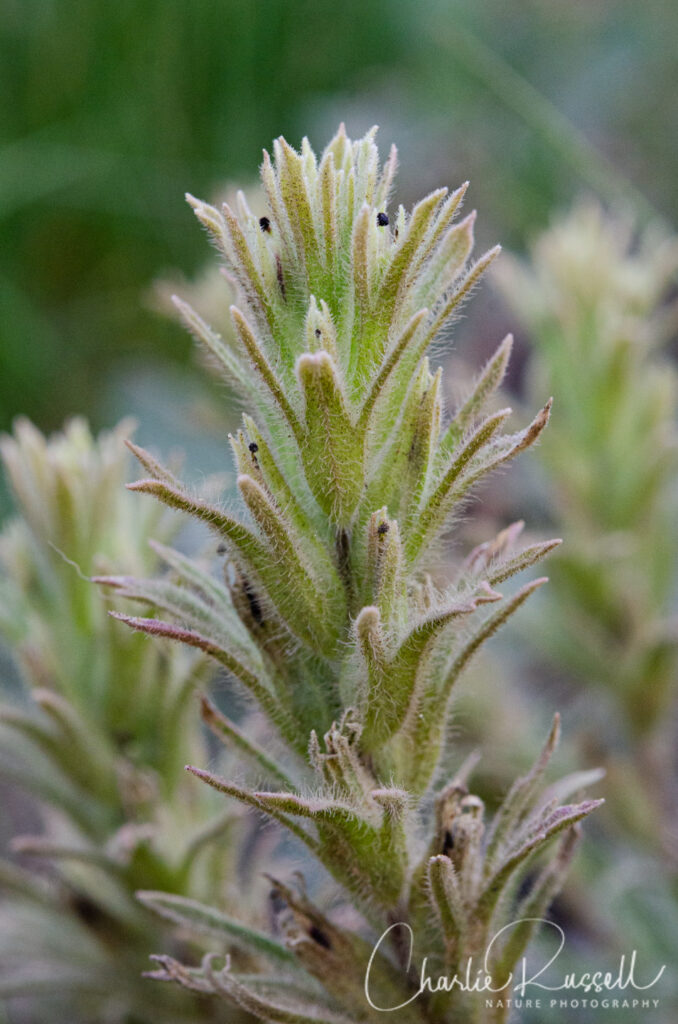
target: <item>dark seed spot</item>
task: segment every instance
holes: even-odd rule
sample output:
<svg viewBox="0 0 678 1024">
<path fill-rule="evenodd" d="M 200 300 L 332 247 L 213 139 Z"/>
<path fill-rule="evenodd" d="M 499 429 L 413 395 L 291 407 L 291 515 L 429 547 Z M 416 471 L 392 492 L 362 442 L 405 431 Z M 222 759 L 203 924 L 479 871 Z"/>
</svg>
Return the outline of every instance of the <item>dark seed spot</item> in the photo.
<svg viewBox="0 0 678 1024">
<path fill-rule="evenodd" d="M 331 949 L 331 943 L 327 936 L 316 926 L 312 925 L 309 931 L 309 936 L 318 944 L 327 949 Z"/>
<path fill-rule="evenodd" d="M 248 445 L 248 447 L 249 451 L 253 454 L 255 454 L 259 449 L 259 445 L 253 442 Z"/>
<path fill-rule="evenodd" d="M 243 585 L 244 593 L 248 602 L 249 608 L 253 618 L 258 625 L 263 625 L 263 616 L 262 609 L 256 594 L 247 580 L 243 580 Z"/>
<path fill-rule="evenodd" d="M 340 529 L 337 534 L 336 539 L 336 548 L 339 570 L 346 581 L 349 578 L 350 570 L 350 537 L 348 533 L 345 529 Z"/>
<path fill-rule="evenodd" d="M 442 854 L 447 855 L 454 849 L 454 839 L 452 833 L 448 830 L 446 830 L 444 838 Z"/>
<path fill-rule="evenodd" d="M 321 330 L 318 328 L 316 328 L 314 333 L 316 338 L 320 338 L 321 336 Z"/>
<path fill-rule="evenodd" d="M 131 731 L 125 730 L 119 730 L 114 732 L 113 737 L 116 744 L 120 749 L 124 750 L 134 740 L 134 735 Z"/>
<path fill-rule="evenodd" d="M 75 893 L 71 899 L 71 905 L 73 910 L 83 923 L 95 931 L 105 931 L 106 927 L 110 928 L 110 920 L 107 915 L 95 902 L 84 895 Z"/>
<path fill-rule="evenodd" d="M 224 555 L 227 553 L 227 549 L 226 545 L 222 544 L 219 544 L 217 548 L 217 554 L 220 555 Z"/>
<path fill-rule="evenodd" d="M 276 888 L 272 888 L 269 894 L 269 898 L 271 902 L 271 906 L 274 914 L 279 914 L 286 909 L 287 904 L 279 890 Z"/>
<path fill-rule="evenodd" d="M 265 216 L 263 216 L 259 219 L 259 223 L 261 230 L 269 234 L 271 230 L 271 224 L 269 218 Z"/>
<path fill-rule="evenodd" d="M 516 899 L 520 901 L 531 892 L 535 882 L 536 875 L 534 871 L 529 873 L 526 877 L 521 880 L 518 890 L 516 894 Z"/>
<path fill-rule="evenodd" d="M 377 528 L 377 532 L 379 536 L 384 536 L 389 530 L 389 524 L 385 522 L 381 522 Z"/>
<path fill-rule="evenodd" d="M 276 254 L 276 274 L 282 298 L 286 301 L 286 291 L 281 261 L 280 262 L 280 257 Z"/>
<path fill-rule="evenodd" d="M 389 223 L 389 219 L 388 215 L 384 212 L 379 212 L 376 217 L 377 225 L 381 227 L 387 226 Z"/>
</svg>

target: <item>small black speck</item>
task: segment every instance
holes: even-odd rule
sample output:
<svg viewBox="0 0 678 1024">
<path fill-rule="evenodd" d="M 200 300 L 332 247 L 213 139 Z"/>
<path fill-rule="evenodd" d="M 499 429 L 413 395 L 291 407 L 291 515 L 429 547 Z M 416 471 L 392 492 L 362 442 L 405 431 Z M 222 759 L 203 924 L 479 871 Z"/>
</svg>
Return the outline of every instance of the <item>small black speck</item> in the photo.
<svg viewBox="0 0 678 1024">
<path fill-rule="evenodd" d="M 316 338 L 320 338 L 322 333 L 320 329 L 318 328 L 316 328 L 314 333 Z"/>
<path fill-rule="evenodd" d="M 254 454 L 259 450 L 259 446 L 255 442 L 251 442 L 248 446 L 249 451 L 253 454 Z"/>
<path fill-rule="evenodd" d="M 259 220 L 259 224 L 262 231 L 266 233 L 271 233 L 271 223 L 268 217 L 262 216 Z"/>
<path fill-rule="evenodd" d="M 389 223 L 389 219 L 388 215 L 384 212 L 379 212 L 376 217 L 377 225 L 381 227 L 387 226 Z"/>
<path fill-rule="evenodd" d="M 399 234 L 398 228 L 396 227 L 394 232 L 394 236 L 396 240 L 397 239 Z"/>
<path fill-rule="evenodd" d="M 276 266 L 277 278 L 280 289 L 281 295 L 284 301 L 286 301 L 286 291 L 284 279 L 283 275 L 282 264 L 279 255 L 276 255 Z"/>
<path fill-rule="evenodd" d="M 71 906 L 75 913 L 86 926 L 90 927 L 94 931 L 98 930 L 105 933 L 107 927 L 110 927 L 110 920 L 108 916 L 94 901 L 83 895 L 79 894 L 74 894 L 71 900 Z"/>
<path fill-rule="evenodd" d="M 517 898 L 521 900 L 531 892 L 535 882 L 535 872 L 530 872 L 520 883 L 519 888 L 516 894 Z"/>
<path fill-rule="evenodd" d="M 310 928 L 309 933 L 310 937 L 318 944 L 327 949 L 331 949 L 331 943 L 327 936 L 316 926 L 312 925 Z"/>
<path fill-rule="evenodd" d="M 287 906 L 287 904 L 281 893 L 277 888 L 273 888 L 270 892 L 269 896 L 274 914 L 278 914 L 285 910 Z"/>
<path fill-rule="evenodd" d="M 377 532 L 379 536 L 384 536 L 389 530 L 389 524 L 385 522 L 381 522 L 377 528 Z"/>
<path fill-rule="evenodd" d="M 261 627 L 264 621 L 261 606 L 257 596 L 247 579 L 243 579 L 243 591 L 249 606 L 250 612 L 255 622 Z"/>
<path fill-rule="evenodd" d="M 227 553 L 227 549 L 226 545 L 222 544 L 219 544 L 217 548 L 217 554 L 220 555 L 224 555 Z"/>
</svg>

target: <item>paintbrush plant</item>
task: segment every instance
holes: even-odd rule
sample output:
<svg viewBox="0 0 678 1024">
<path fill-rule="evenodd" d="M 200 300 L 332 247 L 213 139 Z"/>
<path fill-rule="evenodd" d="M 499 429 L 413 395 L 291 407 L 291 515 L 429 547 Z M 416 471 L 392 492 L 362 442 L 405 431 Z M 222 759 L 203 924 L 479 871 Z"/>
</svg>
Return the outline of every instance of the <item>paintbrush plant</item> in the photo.
<svg viewBox="0 0 678 1024">
<path fill-rule="evenodd" d="M 237 851 L 233 837 L 252 843 L 251 828 L 231 812 L 221 813 L 215 793 L 190 793 L 181 760 L 209 756 L 192 700 L 193 690 L 211 676 L 205 656 L 179 647 L 165 649 L 120 629 L 107 612 L 125 605 L 94 587 L 88 575 L 116 567 L 132 573 L 155 572 L 161 559 L 179 567 L 183 558 L 163 545 L 175 531 L 165 510 L 151 506 L 143 510 L 122 485 L 129 472 L 129 454 L 121 443 L 131 424 L 94 438 L 83 420 L 73 420 L 63 432 L 47 439 L 27 421 L 17 421 L 13 435 L 1 438 L 0 449 L 18 513 L 0 533 L 0 633 L 13 656 L 25 687 L 23 696 L 7 694 L 0 710 L 0 771 L 8 823 L 28 804 L 40 834 L 13 836 L 14 859 L 0 859 L 0 997 L 23 1024 L 93 1020 L 105 1024 L 129 1022 L 212 1020 L 214 1007 L 193 998 L 159 998 L 140 977 L 139 965 L 161 942 L 174 942 L 169 928 L 134 898 L 139 888 L 163 888 L 173 893 L 226 903 L 248 873 L 229 858 L 224 842 Z M 256 864 L 256 846 L 252 845 L 250 865 Z"/>
<path fill-rule="evenodd" d="M 456 681 L 473 655 L 544 581 L 538 578 L 505 595 L 504 582 L 543 558 L 558 542 L 548 541 L 516 549 L 511 531 L 473 553 L 450 579 L 437 572 L 442 544 L 477 482 L 534 444 L 548 421 L 550 401 L 524 430 L 503 432 L 510 410 L 492 403 L 509 358 L 510 339 L 504 340 L 452 417 L 443 412 L 440 369 L 432 373 L 427 356 L 499 250 L 471 262 L 474 216 L 455 221 L 467 187 L 432 192 L 408 213 L 388 202 L 396 167 L 395 149 L 380 170 L 373 132 L 353 143 L 341 129 L 318 160 L 305 139 L 298 153 L 280 138 L 260 169 L 267 209 L 253 213 L 241 194 L 235 210 L 188 199 L 221 255 L 235 297 L 229 331 L 220 336 L 188 305 L 176 299 L 182 318 L 246 406 L 242 427 L 231 439 L 243 516 L 197 496 L 147 451 L 134 449 L 147 475 L 129 487 L 207 524 L 218 538 L 225 587 L 194 565 L 177 566 L 174 580 L 148 582 L 112 577 L 100 582 L 155 606 L 154 617 L 118 616 L 135 630 L 179 641 L 216 659 L 272 725 L 278 745 L 258 745 L 224 715 L 206 706 L 205 717 L 261 775 L 256 790 L 195 765 L 188 768 L 201 782 L 282 826 L 328 871 L 355 912 L 348 924 L 331 921 L 298 886 L 273 877 L 274 932 L 260 971 L 246 975 L 208 955 L 198 969 L 161 955 L 154 976 L 222 997 L 266 1021 L 351 1021 L 381 1019 L 366 997 L 365 974 L 374 938 L 402 921 L 416 929 L 418 949 L 438 956 L 447 973 L 462 969 L 469 956 L 479 956 L 504 922 L 541 916 L 560 885 L 574 846 L 576 824 L 598 801 L 561 805 L 578 780 L 542 793 L 542 777 L 557 740 L 557 721 L 532 771 L 514 785 L 489 822 L 481 800 L 469 792 L 466 769 L 451 779 L 438 770 L 446 745 L 449 704 Z M 401 926 L 391 930 L 373 959 L 369 988 L 374 1004 L 393 1005 L 409 1000 L 417 984 L 407 972 L 407 936 Z M 400 1012 L 400 1020 L 504 1020 L 506 1009 L 483 1010 L 480 1002 L 458 992 L 418 997 Z M 491 969 L 505 977 L 524 950 L 535 924 L 532 920 L 503 934 L 488 956 Z M 186 925 L 208 910 L 156 892 L 144 892 L 141 900 Z"/>
<path fill-rule="evenodd" d="M 613 803 L 621 820 L 632 828 L 645 846 L 654 839 L 675 862 L 678 851 L 673 823 L 678 809 L 672 784 L 675 742 L 673 716 L 678 678 L 678 634 L 675 595 L 678 538 L 675 521 L 678 490 L 677 387 L 675 368 L 661 351 L 678 326 L 678 309 L 669 299 L 678 273 L 678 242 L 656 225 L 634 233 L 631 217 L 605 213 L 596 203 L 581 202 L 534 241 L 529 263 L 507 258 L 495 273 L 502 291 L 529 329 L 533 342 L 530 363 L 531 390 L 550 387 L 559 395 L 559 412 L 538 455 L 550 482 L 551 518 L 571 541 L 553 557 L 552 583 L 531 635 L 539 634 L 541 653 L 590 695 L 597 685 L 598 704 L 604 708 L 607 730 L 596 735 L 594 757 L 606 760 L 619 798 Z M 600 741 L 606 733 L 609 750 Z"/>
</svg>

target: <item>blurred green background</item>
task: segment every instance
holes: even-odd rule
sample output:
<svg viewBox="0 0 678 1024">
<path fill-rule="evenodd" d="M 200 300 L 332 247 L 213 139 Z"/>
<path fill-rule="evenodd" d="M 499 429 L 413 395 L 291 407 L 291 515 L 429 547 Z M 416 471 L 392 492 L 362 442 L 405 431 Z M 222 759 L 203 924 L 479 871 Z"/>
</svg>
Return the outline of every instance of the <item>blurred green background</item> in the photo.
<svg viewBox="0 0 678 1024">
<path fill-rule="evenodd" d="M 153 279 L 177 267 L 190 276 L 207 258 L 205 242 L 182 198 L 185 189 L 208 198 L 226 181 L 248 181 L 273 137 L 283 132 L 296 145 L 305 132 L 319 149 L 342 118 L 354 138 L 372 123 L 381 124 L 381 147 L 397 142 L 404 160 L 399 195 L 408 200 L 430 186 L 472 178 L 471 204 L 480 208 L 479 239 L 517 248 L 583 188 L 613 196 L 626 189 L 637 204 L 651 203 L 669 221 L 676 219 L 678 5 L 672 0 L 560 0 L 343 0 L 191 0 L 5 0 L 0 6 L 0 429 L 22 411 L 44 429 L 56 428 L 69 413 L 84 412 L 98 428 L 138 401 L 134 383 L 143 379 L 147 405 L 156 367 L 167 362 L 191 374 L 191 344 L 178 327 L 153 313 L 148 297 Z"/>
</svg>

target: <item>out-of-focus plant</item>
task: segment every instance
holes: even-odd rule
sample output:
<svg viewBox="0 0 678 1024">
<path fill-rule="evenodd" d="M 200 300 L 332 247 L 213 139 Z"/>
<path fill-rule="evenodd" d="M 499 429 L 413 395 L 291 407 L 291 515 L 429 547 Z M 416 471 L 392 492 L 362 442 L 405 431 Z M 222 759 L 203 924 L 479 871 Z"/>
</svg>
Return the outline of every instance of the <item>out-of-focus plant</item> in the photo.
<svg viewBox="0 0 678 1024">
<path fill-rule="evenodd" d="M 147 305 L 163 317 L 185 324 L 185 315 L 189 308 L 200 316 L 219 337 L 227 339 L 227 345 L 232 346 L 235 342 L 235 329 L 230 312 L 230 307 L 237 297 L 236 288 L 225 268 L 210 258 L 191 279 L 176 271 L 157 279 L 147 295 Z M 234 185 L 228 185 L 216 192 L 212 199 L 212 205 L 219 207 L 225 202 L 232 208 L 237 205 L 241 196 L 249 208 L 257 209 L 265 207 L 265 196 L 259 185 L 252 184 L 249 188 L 239 188 Z M 220 384 L 224 383 L 223 366 L 208 347 L 200 345 L 195 354 L 208 370 L 213 371 Z M 232 398 L 237 403 L 242 396 L 238 391 L 233 391 Z M 227 378 L 227 383 L 233 383 Z"/>
<path fill-rule="evenodd" d="M 164 650 L 146 638 L 121 631 L 108 615 L 112 603 L 86 576 L 116 567 L 132 573 L 153 572 L 162 560 L 182 574 L 185 558 L 163 545 L 174 529 L 154 508 L 142 509 L 122 485 L 129 468 L 123 437 L 131 431 L 129 422 L 95 440 L 83 420 L 73 420 L 60 435 L 47 439 L 27 421 L 17 422 L 13 436 L 2 437 L 1 452 L 19 514 L 0 534 L 0 633 L 15 656 L 26 686 L 26 700 L 4 705 L 0 713 L 0 778 L 5 782 L 9 809 L 30 798 L 43 819 L 41 835 L 16 837 L 13 849 L 24 858 L 0 861 L 0 998 L 16 999 L 21 1022 L 56 1021 L 139 1022 L 213 1019 L 209 1003 L 159 998 L 141 978 L 141 964 L 159 942 L 172 941 L 167 927 L 135 899 L 136 890 L 162 888 L 177 894 L 227 902 L 247 873 L 214 838 L 247 837 L 233 814 L 219 817 L 213 794 L 191 792 L 182 769 L 183 760 L 208 756 L 192 693 L 208 673 L 207 659 L 185 649 Z M 238 925 L 216 914 L 201 924 L 213 933 L 221 931 L 228 949 L 229 926 L 238 935 Z M 219 713 L 203 698 L 216 721 Z"/>
<path fill-rule="evenodd" d="M 594 202 L 582 203 L 537 239 L 528 265 L 507 258 L 495 272 L 503 293 L 528 327 L 535 342 L 529 363 L 533 389 L 553 388 L 560 405 L 539 455 L 554 499 L 550 511 L 558 529 L 567 535 L 568 543 L 553 556 L 552 585 L 541 606 L 537 631 L 541 656 L 546 655 L 583 688 L 596 684 L 607 692 L 606 730 L 598 733 L 595 757 L 611 753 L 610 784 L 619 788 L 615 808 L 646 842 L 655 834 L 676 857 L 673 710 L 678 682 L 678 626 L 676 604 L 678 465 L 676 418 L 678 390 L 675 369 L 660 350 L 678 326 L 676 304 L 668 301 L 678 268 L 678 243 L 658 229 L 648 229 L 635 238 L 629 221 L 606 214 Z M 625 767 L 619 749 L 630 752 L 632 760 Z"/>
<path fill-rule="evenodd" d="M 219 968 L 213 954 L 194 969 L 169 956 L 159 956 L 155 978 L 176 980 L 197 992 L 217 994 L 266 1021 L 353 1021 L 382 1019 L 365 997 L 366 970 L 375 937 L 389 931 L 372 961 L 369 990 L 375 1005 L 393 1006 L 414 996 L 399 1020 L 504 1020 L 508 1011 L 458 991 L 415 998 L 418 981 L 408 973 L 407 936 L 398 922 L 413 926 L 419 945 L 450 975 L 483 952 L 504 922 L 528 918 L 493 944 L 487 963 L 505 981 L 562 881 L 576 842 L 576 825 L 599 801 L 560 804 L 583 782 L 579 775 L 544 792 L 543 775 L 558 739 L 557 720 L 531 772 L 513 785 L 491 822 L 467 785 L 468 767 L 450 779 L 446 725 L 453 685 L 476 652 L 544 580 L 536 580 L 505 596 L 496 589 L 546 555 L 557 541 L 517 548 L 512 530 L 473 552 L 454 578 L 432 577 L 439 546 L 478 480 L 534 444 L 547 422 L 550 402 L 523 431 L 501 433 L 510 410 L 488 411 L 509 357 L 510 339 L 502 344 L 452 417 L 444 421 L 440 370 L 432 375 L 426 354 L 498 251 L 470 263 L 474 215 L 454 221 L 466 189 L 435 191 L 413 207 L 389 212 L 389 196 L 396 167 L 395 150 L 380 170 L 372 133 L 353 143 L 341 129 L 317 161 L 306 139 L 297 153 L 281 138 L 261 169 L 267 209 L 253 213 L 242 195 L 235 210 L 189 200 L 221 253 L 237 294 L 228 335 L 221 337 L 187 304 L 177 300 L 184 320 L 252 412 L 232 440 L 245 519 L 193 493 L 147 452 L 136 450 L 147 476 L 130 487 L 208 524 L 219 537 L 228 594 L 196 566 L 184 562 L 182 600 L 175 583 L 115 577 L 103 581 L 127 598 L 149 599 L 165 613 L 162 619 L 119 616 L 136 630 L 173 639 L 207 653 L 220 662 L 274 726 L 287 751 L 277 758 L 239 732 L 236 748 L 260 770 L 264 784 L 255 790 L 196 766 L 189 770 L 209 786 L 283 826 L 338 882 L 354 915 L 331 921 L 300 888 L 272 879 L 278 946 L 271 947 L 270 970 L 244 975 L 233 962 Z M 172 899 L 174 918 L 189 924 L 197 908 Z M 169 897 L 146 891 L 142 900 L 166 914 Z M 222 718 L 224 740 L 233 739 L 233 727 Z"/>
</svg>

